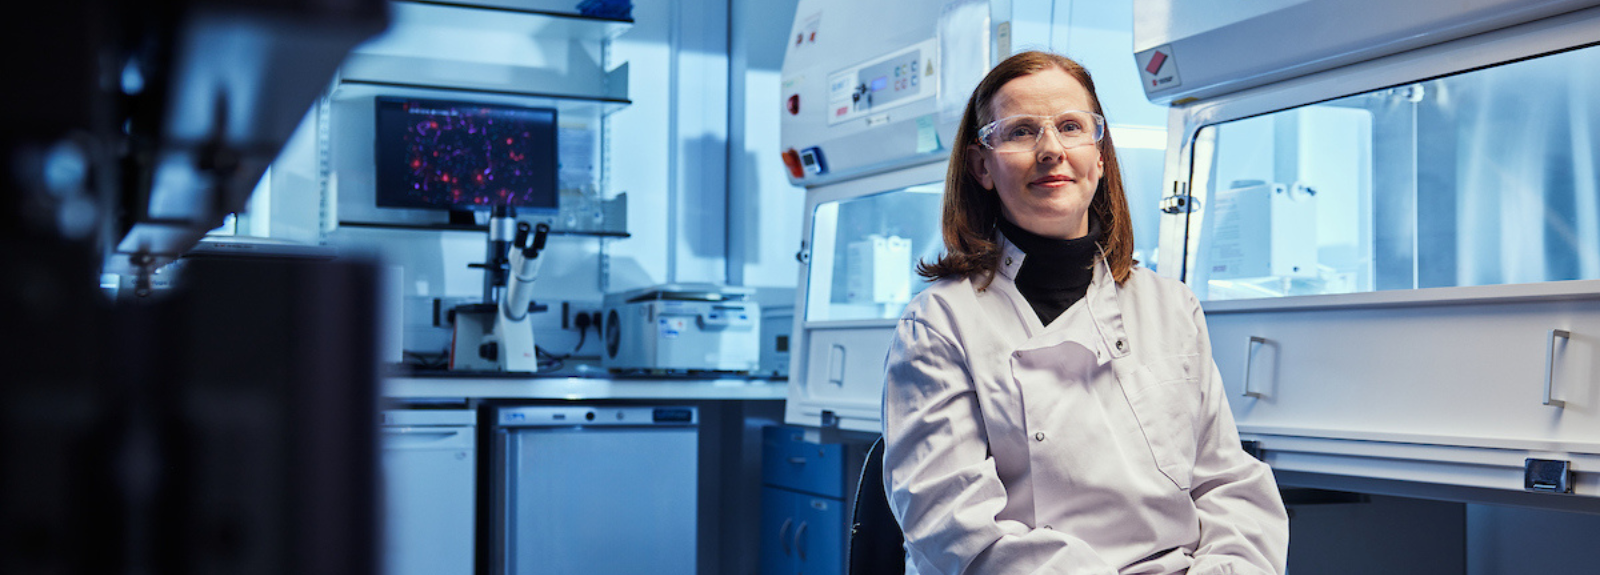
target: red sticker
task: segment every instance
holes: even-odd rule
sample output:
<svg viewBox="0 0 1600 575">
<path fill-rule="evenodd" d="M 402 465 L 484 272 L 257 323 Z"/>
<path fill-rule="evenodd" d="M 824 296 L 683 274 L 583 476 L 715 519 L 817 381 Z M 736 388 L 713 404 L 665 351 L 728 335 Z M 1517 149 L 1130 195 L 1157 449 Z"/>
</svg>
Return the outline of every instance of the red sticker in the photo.
<svg viewBox="0 0 1600 575">
<path fill-rule="evenodd" d="M 1168 56 L 1162 52 L 1156 51 L 1152 56 L 1145 68 L 1146 71 L 1151 74 L 1156 74 L 1161 68 Z"/>
</svg>

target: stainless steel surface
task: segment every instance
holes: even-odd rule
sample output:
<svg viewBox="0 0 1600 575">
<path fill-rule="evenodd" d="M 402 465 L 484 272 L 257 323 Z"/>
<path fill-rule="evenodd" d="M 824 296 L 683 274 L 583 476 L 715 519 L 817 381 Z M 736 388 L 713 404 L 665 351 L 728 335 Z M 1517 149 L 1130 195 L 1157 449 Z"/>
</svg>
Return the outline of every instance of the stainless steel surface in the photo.
<svg viewBox="0 0 1600 575">
<path fill-rule="evenodd" d="M 695 572 L 697 556 L 698 510 L 698 408 L 691 406 L 633 406 L 565 405 L 506 407 L 496 412 L 493 512 L 491 571 L 495 575 L 533 573 L 586 573 L 598 575 L 647 573 L 688 575 Z"/>
</svg>

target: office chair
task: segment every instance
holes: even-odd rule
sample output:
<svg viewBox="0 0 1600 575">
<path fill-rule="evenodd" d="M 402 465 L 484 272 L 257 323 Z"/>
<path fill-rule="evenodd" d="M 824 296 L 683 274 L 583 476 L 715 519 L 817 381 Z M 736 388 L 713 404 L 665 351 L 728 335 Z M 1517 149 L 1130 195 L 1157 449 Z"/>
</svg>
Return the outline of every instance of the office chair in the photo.
<svg viewBox="0 0 1600 575">
<path fill-rule="evenodd" d="M 881 435 L 869 449 L 857 484 L 848 543 L 848 573 L 855 575 L 900 575 L 904 574 L 905 558 L 903 533 L 888 504 L 883 482 L 883 463 L 884 441 Z"/>
</svg>

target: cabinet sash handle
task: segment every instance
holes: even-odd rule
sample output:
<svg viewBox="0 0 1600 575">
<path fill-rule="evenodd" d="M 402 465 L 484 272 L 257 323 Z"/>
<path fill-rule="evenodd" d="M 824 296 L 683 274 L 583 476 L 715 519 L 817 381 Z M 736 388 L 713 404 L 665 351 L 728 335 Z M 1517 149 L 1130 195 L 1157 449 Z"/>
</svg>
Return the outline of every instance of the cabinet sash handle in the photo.
<svg viewBox="0 0 1600 575">
<path fill-rule="evenodd" d="M 843 387 L 845 374 L 845 367 L 846 348 L 840 344 L 832 344 L 830 348 L 829 357 L 829 371 L 828 382 Z"/>
<path fill-rule="evenodd" d="M 1252 390 L 1251 385 L 1251 370 L 1253 353 L 1257 344 L 1265 344 L 1268 340 L 1258 336 L 1250 336 L 1247 346 L 1246 359 L 1245 358 L 1243 385 L 1244 389 L 1243 396 L 1260 399 L 1265 397 L 1261 392 Z"/>
<path fill-rule="evenodd" d="M 1570 340 L 1571 334 L 1568 330 L 1553 329 L 1549 331 L 1547 343 L 1547 350 L 1544 375 L 1543 396 L 1543 405 L 1559 408 L 1565 408 L 1565 401 L 1552 398 L 1552 393 L 1556 343 L 1556 338 L 1560 338 Z"/>
</svg>

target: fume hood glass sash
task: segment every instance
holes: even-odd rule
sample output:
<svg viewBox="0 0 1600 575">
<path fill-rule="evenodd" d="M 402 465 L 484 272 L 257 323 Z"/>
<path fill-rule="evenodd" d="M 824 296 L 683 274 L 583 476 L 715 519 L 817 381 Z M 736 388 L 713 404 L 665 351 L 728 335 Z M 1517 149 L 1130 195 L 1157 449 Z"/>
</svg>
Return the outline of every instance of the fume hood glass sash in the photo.
<svg viewBox="0 0 1600 575">
<path fill-rule="evenodd" d="M 917 262 L 936 260 L 943 250 L 940 223 L 943 182 L 934 182 L 815 204 L 811 221 L 805 321 L 810 322 L 827 322 L 898 319 L 910 299 L 928 285 L 916 272 Z"/>
<path fill-rule="evenodd" d="M 1600 78 L 1575 71 L 1600 69 L 1600 47 L 1587 47 L 1199 127 L 1191 141 L 1191 188 L 1201 207 L 1188 215 L 1185 278 L 1203 300 L 1226 300 L 1600 279 Z"/>
</svg>

